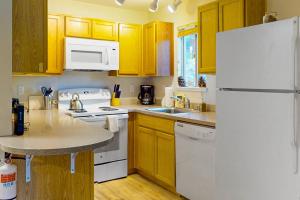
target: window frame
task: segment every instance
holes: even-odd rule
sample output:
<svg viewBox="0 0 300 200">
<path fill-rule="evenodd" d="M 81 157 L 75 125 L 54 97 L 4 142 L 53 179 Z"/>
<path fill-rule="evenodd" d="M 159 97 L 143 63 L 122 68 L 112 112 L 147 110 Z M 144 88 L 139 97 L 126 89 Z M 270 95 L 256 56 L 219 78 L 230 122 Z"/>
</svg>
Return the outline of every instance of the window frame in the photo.
<svg viewBox="0 0 300 200">
<path fill-rule="evenodd" d="M 199 36 L 197 32 L 191 32 L 191 33 L 180 36 L 178 38 L 181 45 L 181 49 L 179 49 L 181 58 L 180 59 L 180 64 L 179 62 L 177 66 L 178 68 L 179 66 L 182 73 L 183 78 L 184 76 L 184 72 L 185 58 L 184 53 L 185 47 L 185 43 L 184 39 L 186 36 L 195 35 L 195 60 L 196 58 L 195 65 L 195 86 L 180 87 L 178 86 L 180 88 L 185 88 L 185 90 L 188 89 L 195 90 L 196 88 L 196 91 L 199 87 L 197 83 L 198 83 L 198 77 L 199 73 L 198 64 L 198 42 Z M 177 77 L 181 76 L 178 73 L 179 69 L 177 69 Z M 176 55 L 179 56 L 179 54 Z M 178 44 L 177 47 L 179 46 Z"/>
</svg>

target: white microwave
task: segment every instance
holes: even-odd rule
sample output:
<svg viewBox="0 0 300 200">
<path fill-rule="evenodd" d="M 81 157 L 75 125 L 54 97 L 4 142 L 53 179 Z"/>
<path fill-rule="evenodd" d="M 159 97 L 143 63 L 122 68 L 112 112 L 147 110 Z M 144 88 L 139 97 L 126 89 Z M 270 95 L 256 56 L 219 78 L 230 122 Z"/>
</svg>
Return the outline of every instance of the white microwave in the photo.
<svg viewBox="0 0 300 200">
<path fill-rule="evenodd" d="M 91 71 L 89 70 L 96 71 L 100 71 L 119 70 L 119 43 L 114 41 L 108 41 L 87 39 L 75 38 L 65 37 L 65 70 L 76 70 Z"/>
</svg>

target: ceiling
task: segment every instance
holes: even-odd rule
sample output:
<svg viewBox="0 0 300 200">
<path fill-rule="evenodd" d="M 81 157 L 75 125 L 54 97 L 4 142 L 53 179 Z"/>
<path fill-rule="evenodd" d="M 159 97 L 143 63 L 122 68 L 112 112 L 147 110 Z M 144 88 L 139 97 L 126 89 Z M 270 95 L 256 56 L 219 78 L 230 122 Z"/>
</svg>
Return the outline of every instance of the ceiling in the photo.
<svg viewBox="0 0 300 200">
<path fill-rule="evenodd" d="M 145 11 L 148 10 L 150 3 L 151 5 L 152 0 L 126 0 L 123 6 L 122 7 L 129 9 L 133 9 L 142 11 L 145 10 Z M 115 0 L 76 0 L 74 1 L 79 1 L 89 3 L 101 5 L 108 6 L 118 7 L 120 6 L 116 5 Z M 173 0 L 160 0 L 159 5 L 160 8 L 167 6 L 168 3 L 173 2 Z"/>
</svg>

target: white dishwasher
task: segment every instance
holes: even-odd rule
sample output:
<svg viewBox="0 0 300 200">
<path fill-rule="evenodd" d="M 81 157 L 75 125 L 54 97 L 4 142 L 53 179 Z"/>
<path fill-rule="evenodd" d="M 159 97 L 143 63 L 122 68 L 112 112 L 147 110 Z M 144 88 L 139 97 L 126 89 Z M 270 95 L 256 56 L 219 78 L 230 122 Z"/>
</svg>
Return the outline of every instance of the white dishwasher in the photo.
<svg viewBox="0 0 300 200">
<path fill-rule="evenodd" d="M 176 154 L 176 189 L 178 193 L 187 198 L 193 200 L 213 200 L 215 196 L 215 133 L 215 129 L 206 127 L 189 124 L 186 123 L 176 122 L 175 126 Z"/>
</svg>

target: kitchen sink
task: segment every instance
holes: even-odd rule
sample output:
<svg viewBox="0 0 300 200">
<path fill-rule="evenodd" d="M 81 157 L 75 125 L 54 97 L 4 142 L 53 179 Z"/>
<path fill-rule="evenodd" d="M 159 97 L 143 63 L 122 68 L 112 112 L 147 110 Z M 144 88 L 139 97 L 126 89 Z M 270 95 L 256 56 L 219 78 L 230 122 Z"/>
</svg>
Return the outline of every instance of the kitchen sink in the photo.
<svg viewBox="0 0 300 200">
<path fill-rule="evenodd" d="M 186 113 L 188 111 L 182 110 L 184 109 L 172 108 L 150 108 L 146 109 L 146 110 L 150 111 L 163 113 L 174 114 Z"/>
</svg>

